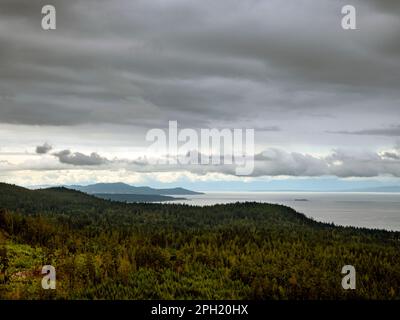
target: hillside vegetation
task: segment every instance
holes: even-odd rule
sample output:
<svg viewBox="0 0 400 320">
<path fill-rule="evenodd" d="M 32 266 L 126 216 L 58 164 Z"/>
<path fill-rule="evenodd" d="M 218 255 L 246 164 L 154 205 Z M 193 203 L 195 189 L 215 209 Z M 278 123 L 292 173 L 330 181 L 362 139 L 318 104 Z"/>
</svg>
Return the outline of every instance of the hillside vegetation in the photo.
<svg viewBox="0 0 400 320">
<path fill-rule="evenodd" d="M 400 233 L 363 229 L 338 227 L 313 221 L 285 206 L 256 203 L 239 203 L 206 207 L 166 204 L 127 204 L 100 199 L 77 191 L 60 188 L 33 191 L 6 184 L 0 184 L 0 291 L 0 298 L 7 299 L 352 299 L 400 299 Z M 57 290 L 43 290 L 41 286 L 41 266 L 52 264 L 57 270 Z M 348 264 L 355 266 L 357 273 L 357 290 L 343 290 L 341 268 Z"/>
</svg>

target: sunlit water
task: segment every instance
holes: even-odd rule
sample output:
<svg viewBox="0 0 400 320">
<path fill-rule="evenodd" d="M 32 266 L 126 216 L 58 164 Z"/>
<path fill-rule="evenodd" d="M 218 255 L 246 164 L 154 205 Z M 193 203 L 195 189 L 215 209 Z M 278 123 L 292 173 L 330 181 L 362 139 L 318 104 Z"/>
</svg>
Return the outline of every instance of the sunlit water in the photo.
<svg viewBox="0 0 400 320">
<path fill-rule="evenodd" d="M 323 193 L 291 192 L 207 192 L 205 195 L 184 196 L 187 200 L 170 201 L 167 203 L 182 203 L 201 206 L 227 203 L 251 201 L 281 204 L 294 208 L 295 210 L 315 219 L 322 222 L 332 222 L 338 225 L 362 227 L 400 231 L 400 193 Z"/>
</svg>

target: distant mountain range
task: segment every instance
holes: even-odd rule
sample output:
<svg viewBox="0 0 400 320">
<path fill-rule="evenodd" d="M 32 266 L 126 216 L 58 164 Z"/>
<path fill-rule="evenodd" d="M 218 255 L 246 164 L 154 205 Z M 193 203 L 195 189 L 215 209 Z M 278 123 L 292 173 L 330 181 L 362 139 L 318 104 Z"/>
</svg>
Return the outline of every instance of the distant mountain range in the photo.
<svg viewBox="0 0 400 320">
<path fill-rule="evenodd" d="M 74 185 L 64 187 L 76 190 L 90 194 L 116 194 L 149 195 L 157 196 L 176 195 L 198 195 L 203 193 L 201 193 L 182 188 L 157 189 L 145 186 L 136 187 L 123 183 L 117 182 L 119 183 L 99 183 L 86 186 Z"/>
</svg>

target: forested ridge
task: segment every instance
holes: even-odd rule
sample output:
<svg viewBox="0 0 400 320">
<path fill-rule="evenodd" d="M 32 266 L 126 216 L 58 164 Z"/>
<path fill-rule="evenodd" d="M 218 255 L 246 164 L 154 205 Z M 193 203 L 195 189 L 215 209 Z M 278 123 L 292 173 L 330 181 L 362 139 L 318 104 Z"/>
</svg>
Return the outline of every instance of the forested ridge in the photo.
<svg viewBox="0 0 400 320">
<path fill-rule="evenodd" d="M 7 299 L 381 299 L 400 299 L 400 232 L 342 227 L 316 222 L 286 206 L 256 203 L 239 203 L 206 207 L 171 204 L 129 204 L 104 200 L 76 191 L 63 188 L 53 188 L 35 191 L 0 183 L 0 298 Z M 41 266 L 51 264 L 57 269 L 57 290 L 43 290 L 41 286 Z M 343 265 L 354 265 L 357 272 L 357 290 L 344 290 L 341 285 Z"/>
</svg>

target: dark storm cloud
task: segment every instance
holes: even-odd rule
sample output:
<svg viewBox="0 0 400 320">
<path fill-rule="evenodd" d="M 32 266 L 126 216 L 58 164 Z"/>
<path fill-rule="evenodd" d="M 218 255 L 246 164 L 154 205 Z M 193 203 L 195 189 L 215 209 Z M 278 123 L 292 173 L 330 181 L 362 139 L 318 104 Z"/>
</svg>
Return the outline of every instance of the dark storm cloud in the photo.
<svg viewBox="0 0 400 320">
<path fill-rule="evenodd" d="M 199 1 L 195 0 L 115 1 L 52 1 L 57 10 L 57 31 L 40 30 L 41 8 L 45 1 L 7 0 L 0 3 L 0 121 L 4 123 L 38 125 L 74 125 L 88 123 L 109 123 L 147 126 L 163 125 L 167 119 L 178 119 L 185 126 L 199 126 L 211 121 L 240 121 L 244 119 L 270 119 L 278 121 L 294 119 L 300 114 L 312 118 L 314 114 L 335 115 L 362 112 L 367 115 L 383 109 L 389 117 L 399 116 L 400 44 L 398 40 L 400 21 L 394 14 L 399 7 L 398 1 L 377 1 L 357 2 L 359 31 L 345 32 L 340 27 L 340 9 L 347 1 L 276 1 Z"/>
<path fill-rule="evenodd" d="M 86 155 L 79 152 L 72 153 L 70 150 L 65 150 L 52 154 L 59 159 L 60 163 L 68 164 L 76 166 L 97 166 L 102 165 L 107 163 L 108 161 L 106 158 L 102 157 L 96 153 L 91 153 L 90 155 Z"/>
<path fill-rule="evenodd" d="M 51 149 L 52 151 L 52 146 L 50 144 L 46 143 L 42 144 L 44 145 L 38 146 L 36 148 L 36 153 L 39 154 L 47 154 Z"/>
</svg>

